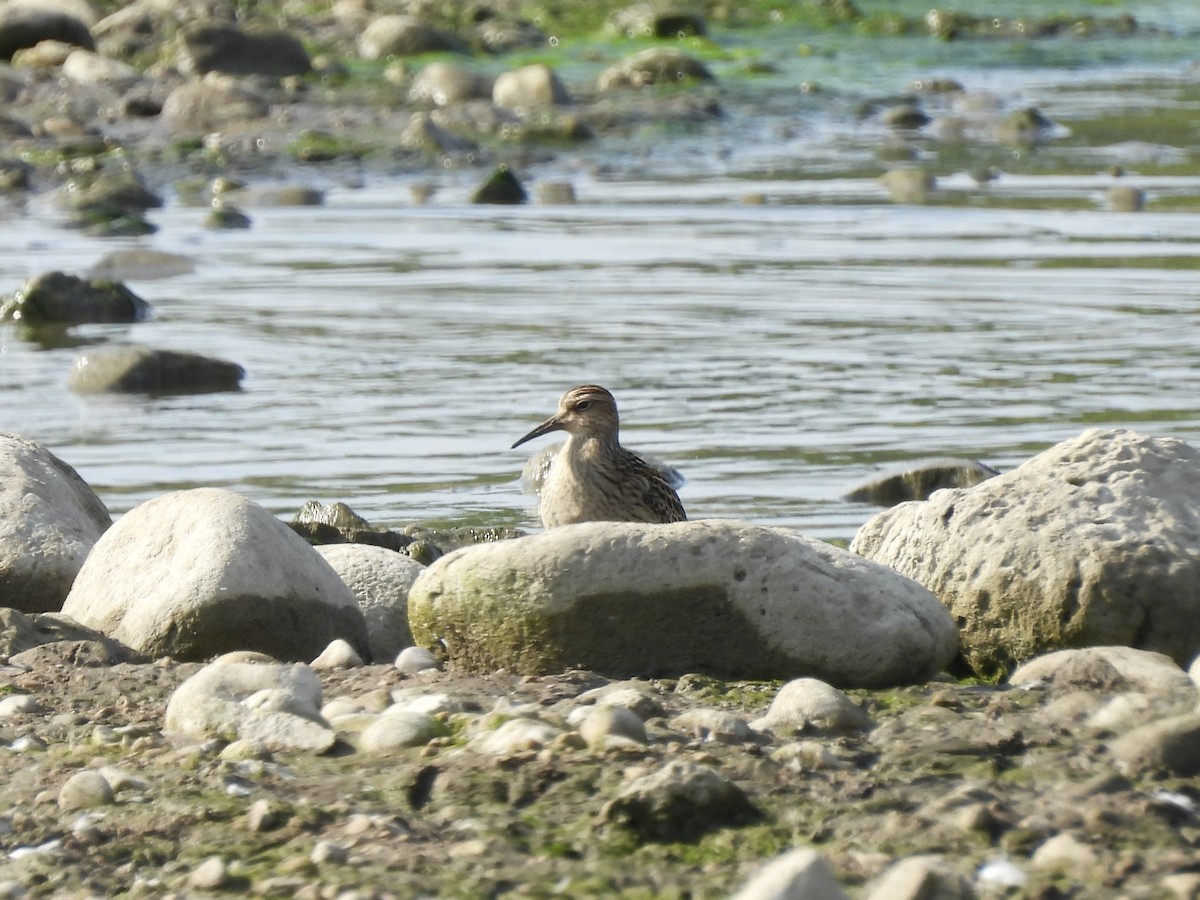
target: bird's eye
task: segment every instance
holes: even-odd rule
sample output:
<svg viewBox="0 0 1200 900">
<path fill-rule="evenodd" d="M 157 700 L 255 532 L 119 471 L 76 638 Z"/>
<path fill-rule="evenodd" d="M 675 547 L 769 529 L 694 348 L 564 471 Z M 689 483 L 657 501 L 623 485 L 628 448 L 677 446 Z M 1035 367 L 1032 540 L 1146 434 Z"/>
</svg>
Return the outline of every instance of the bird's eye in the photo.
<svg viewBox="0 0 1200 900">
<path fill-rule="evenodd" d="M 581 400 L 576 403 L 575 406 L 576 411 L 585 411 L 590 408 L 592 401 L 588 400 Z"/>
</svg>

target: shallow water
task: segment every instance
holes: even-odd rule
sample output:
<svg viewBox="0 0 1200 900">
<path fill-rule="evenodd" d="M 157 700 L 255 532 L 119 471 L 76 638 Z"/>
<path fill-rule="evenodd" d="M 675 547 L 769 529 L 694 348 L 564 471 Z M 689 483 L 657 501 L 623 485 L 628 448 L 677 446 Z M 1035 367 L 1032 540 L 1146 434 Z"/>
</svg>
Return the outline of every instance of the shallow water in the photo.
<svg viewBox="0 0 1200 900">
<path fill-rule="evenodd" d="M 324 208 L 256 210 L 250 232 L 212 233 L 199 228 L 200 210 L 172 206 L 156 217 L 163 230 L 143 243 L 196 258 L 194 274 L 130 285 L 155 306 L 154 319 L 131 327 L 84 329 L 84 335 L 211 353 L 237 361 L 249 371 L 242 393 L 170 398 L 76 398 L 65 385 L 77 348 L 39 350 L 8 328 L 0 331 L 4 428 L 44 442 L 78 469 L 116 513 L 172 488 L 226 485 L 289 517 L 305 499 L 342 500 L 379 525 L 424 520 L 533 524 L 531 499 L 520 494 L 516 481 L 526 454 L 506 447 L 552 410 L 560 390 L 590 380 L 610 385 L 621 403 L 625 443 L 675 464 L 688 479 L 681 494 L 692 516 L 734 516 L 793 527 L 824 538 L 847 538 L 874 510 L 838 500 L 853 484 L 894 463 L 926 455 L 965 455 L 1005 468 L 1089 425 L 1132 426 L 1153 433 L 1200 439 L 1200 285 L 1193 271 L 1170 268 L 1200 242 L 1200 215 L 807 205 L 739 205 L 746 182 L 694 185 L 580 183 L 581 205 L 570 207 L 477 208 L 457 203 L 451 188 L 440 205 L 413 207 L 398 182 L 330 191 Z M 0 262 L 4 285 L 72 260 L 82 269 L 124 241 L 89 239 L 36 219 L 22 221 Z"/>
<path fill-rule="evenodd" d="M 152 320 L 132 326 L 78 328 L 75 337 L 199 351 L 239 362 L 249 373 L 240 393 L 161 398 L 73 396 L 66 379 L 81 346 L 42 348 L 0 325 L 0 427 L 43 442 L 80 472 L 116 514 L 170 489 L 228 485 L 289 519 L 306 499 L 343 500 L 377 525 L 469 523 L 536 525 L 533 501 L 518 490 L 521 465 L 549 439 L 515 451 L 507 447 L 552 411 L 561 390 L 589 380 L 610 386 L 621 404 L 624 443 L 675 465 L 688 480 L 680 492 L 691 517 L 738 517 L 795 528 L 817 537 L 847 539 L 875 509 L 838 498 L 878 471 L 924 456 L 966 455 L 1005 469 L 1088 426 L 1124 427 L 1200 441 L 1200 278 L 1197 274 L 1200 178 L 1169 173 L 1137 176 L 1153 211 L 1132 215 L 1104 211 L 1109 175 L 1015 169 L 987 188 L 942 169 L 937 207 L 896 207 L 860 163 L 880 141 L 863 123 L 814 112 L 793 131 L 753 107 L 706 130 L 643 144 L 645 154 L 603 160 L 566 154 L 522 177 L 571 179 L 581 202 L 574 206 L 476 207 L 465 202 L 480 172 L 446 172 L 430 204 L 413 205 L 410 185 L 429 176 L 369 177 L 354 187 L 330 183 L 321 208 L 254 208 L 250 231 L 211 232 L 200 225 L 205 211 L 173 202 L 151 216 L 161 231 L 145 239 L 97 239 L 64 229 L 49 202 L 0 217 L 0 293 L 50 268 L 82 272 L 113 250 L 144 246 L 194 258 L 194 273 L 127 283 L 155 307 Z M 1007 89 L 1033 95 L 1055 118 L 1109 96 L 1141 109 L 1187 88 L 1191 78 L 1178 66 L 1170 77 L 1122 68 L 1064 80 L 1045 70 L 1026 70 Z M 1153 133 L 1129 147 L 1093 148 L 1096 172 L 1116 154 L 1158 153 Z M 968 71 L 962 79 L 995 80 L 996 72 Z M 1161 201 L 1182 202 L 1182 211 L 1154 212 Z"/>
</svg>

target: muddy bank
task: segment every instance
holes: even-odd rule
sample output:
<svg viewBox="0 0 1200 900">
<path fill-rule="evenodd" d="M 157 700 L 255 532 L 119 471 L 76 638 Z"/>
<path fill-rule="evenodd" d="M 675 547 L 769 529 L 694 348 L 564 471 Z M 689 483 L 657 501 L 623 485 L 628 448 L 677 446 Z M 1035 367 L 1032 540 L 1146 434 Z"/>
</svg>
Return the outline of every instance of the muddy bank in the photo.
<svg viewBox="0 0 1200 900">
<path fill-rule="evenodd" d="M 431 671 L 409 678 L 390 665 L 320 673 L 325 701 L 378 709 L 398 698 L 439 698 L 439 734 L 411 746 L 367 753 L 351 729 L 327 755 L 270 751 L 244 743 L 182 741 L 163 732 L 166 699 L 200 664 L 98 665 L 77 643 L 63 642 L 19 654 L 1 668 L 6 698 L 25 697 L 25 707 L 0 719 L 0 806 L 0 879 L 8 896 L 190 894 L 210 890 L 307 897 L 520 896 L 725 897 L 775 855 L 797 846 L 817 849 L 850 895 L 874 896 L 867 887 L 905 857 L 933 853 L 960 881 L 951 896 L 1096 897 L 1195 897 L 1200 884 L 1195 862 L 1200 836 L 1195 758 L 1149 761 L 1121 743 L 1144 722 L 1195 707 L 1195 689 L 1178 670 L 1156 683 L 1128 679 L 1096 663 L 1076 662 L 1019 687 L 947 682 L 894 690 L 849 692 L 860 714 L 785 723 L 757 721 L 778 693 L 779 683 L 721 682 L 699 676 L 615 684 L 580 670 L 545 678 L 466 677 Z M 638 815 L 613 802 L 669 765 L 704 770 L 739 799 L 733 808 L 678 794 L 675 804 Z M 632 710 L 643 734 L 598 729 L 578 713 L 601 708 Z M 110 789 L 89 795 L 83 773 L 97 773 Z"/>
</svg>

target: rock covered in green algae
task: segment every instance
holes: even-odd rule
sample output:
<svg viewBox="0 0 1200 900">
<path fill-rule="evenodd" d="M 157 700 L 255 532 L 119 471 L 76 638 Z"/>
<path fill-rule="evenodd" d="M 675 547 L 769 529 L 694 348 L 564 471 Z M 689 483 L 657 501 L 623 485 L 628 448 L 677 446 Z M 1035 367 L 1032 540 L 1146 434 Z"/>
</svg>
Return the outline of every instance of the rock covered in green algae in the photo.
<svg viewBox="0 0 1200 900">
<path fill-rule="evenodd" d="M 970 488 L 937 492 L 926 501 L 901 504 L 877 515 L 861 527 L 850 548 L 925 585 L 948 607 L 960 624 L 964 660 L 978 673 L 1006 672 L 1019 662 L 1049 650 L 1100 645 L 1125 645 L 1167 654 L 1178 663 L 1190 662 L 1200 650 L 1200 559 L 1194 551 L 1200 540 L 1200 450 L 1174 438 L 1152 437 L 1122 429 L 1090 429 L 1040 453 L 1013 470 Z"/>
<path fill-rule="evenodd" d="M 525 203 L 528 198 L 526 191 L 516 175 L 506 166 L 499 166 L 473 194 L 471 198 L 471 203 L 482 204 L 514 205 Z"/>
<path fill-rule="evenodd" d="M 59 271 L 50 271 L 37 276 L 0 302 L 0 321 L 9 320 L 31 326 L 49 325 L 66 326 L 87 323 L 132 323 L 148 318 L 150 305 L 122 283 L 100 279 L 87 279 Z"/>
<path fill-rule="evenodd" d="M 435 562 L 417 580 L 409 594 L 409 623 L 419 645 L 444 648 L 452 665 L 471 671 L 507 670 L 539 674 L 580 666 L 615 675 L 682 674 L 699 670 L 737 677 L 790 677 L 809 673 L 842 685 L 878 685 L 911 682 L 932 675 L 954 657 L 958 641 L 954 622 L 931 594 L 896 573 L 821 542 L 742 522 L 709 520 L 663 526 L 628 523 L 583 523 L 519 539 L 461 549 Z"/>
</svg>

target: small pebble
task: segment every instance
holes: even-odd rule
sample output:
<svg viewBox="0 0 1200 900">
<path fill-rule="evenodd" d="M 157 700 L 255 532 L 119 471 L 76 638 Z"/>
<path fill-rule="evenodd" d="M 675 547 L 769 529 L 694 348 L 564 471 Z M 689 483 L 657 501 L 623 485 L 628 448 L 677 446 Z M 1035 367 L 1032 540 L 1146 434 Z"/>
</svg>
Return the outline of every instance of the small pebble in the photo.
<svg viewBox="0 0 1200 900">
<path fill-rule="evenodd" d="M 346 640 L 338 638 L 331 642 L 325 649 L 311 664 L 312 668 L 321 671 L 328 671 L 363 667 L 364 663 L 361 657 L 353 647 Z"/>
<path fill-rule="evenodd" d="M 422 671 L 440 668 L 438 661 L 431 652 L 424 648 L 414 646 L 406 648 L 399 653 L 395 662 L 395 667 L 405 674 L 414 675 Z"/>
<path fill-rule="evenodd" d="M 64 810 L 75 810 L 110 804 L 114 801 L 113 791 L 108 781 L 98 771 L 85 770 L 76 773 L 67 780 L 60 790 L 57 799 L 58 806 Z"/>
<path fill-rule="evenodd" d="M 549 744 L 561 733 L 560 729 L 548 723 L 533 719 L 517 718 L 506 722 L 482 739 L 479 746 L 483 752 L 500 756 L 531 749 L 539 749 Z"/>
<path fill-rule="evenodd" d="M 330 864 L 342 865 L 347 863 L 349 856 L 346 848 L 334 842 L 322 839 L 315 844 L 310 859 L 315 865 Z"/>
<path fill-rule="evenodd" d="M 97 725 L 92 731 L 91 738 L 92 743 L 99 745 L 113 745 L 121 743 L 121 736 L 117 734 L 111 727 L 103 725 Z"/>
<path fill-rule="evenodd" d="M 191 873 L 188 878 L 188 886 L 198 890 L 219 890 L 226 884 L 228 877 L 227 867 L 223 859 L 218 856 L 211 856 L 199 864 Z"/>
<path fill-rule="evenodd" d="M 643 745 L 647 742 L 646 730 L 643 722 L 635 713 L 622 707 L 612 706 L 598 706 L 591 709 L 579 728 L 579 732 L 590 747 L 603 747 L 609 737 L 625 738 Z"/>
<path fill-rule="evenodd" d="M 406 710 L 399 710 L 379 715 L 374 721 L 363 730 L 360 740 L 362 750 L 369 752 L 379 752 L 402 747 L 422 746 L 440 734 L 443 729 L 437 720 L 423 713 Z"/>
<path fill-rule="evenodd" d="M 11 718 L 19 715 L 39 712 L 43 709 L 34 696 L 26 694 L 19 694 L 0 699 L 0 719 Z"/>
<path fill-rule="evenodd" d="M 246 815 L 247 827 L 254 832 L 265 832 L 280 826 L 283 822 L 285 817 L 282 810 L 273 805 L 267 799 L 261 799 L 252 803 Z"/>
</svg>

